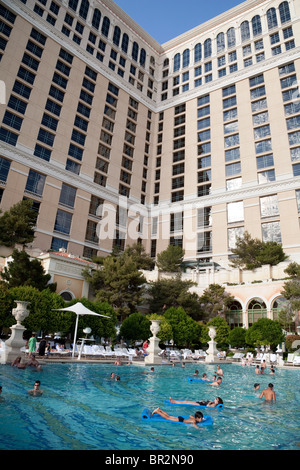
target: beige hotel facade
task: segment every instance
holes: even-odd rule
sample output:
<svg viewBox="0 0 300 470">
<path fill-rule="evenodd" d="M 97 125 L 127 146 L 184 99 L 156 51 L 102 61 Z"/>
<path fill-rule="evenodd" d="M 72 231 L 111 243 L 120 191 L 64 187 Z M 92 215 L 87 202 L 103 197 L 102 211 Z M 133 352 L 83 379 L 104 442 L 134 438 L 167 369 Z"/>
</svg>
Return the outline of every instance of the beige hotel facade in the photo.
<svg viewBox="0 0 300 470">
<path fill-rule="evenodd" d="M 63 251 L 82 258 L 109 254 L 115 245 L 123 249 L 134 241 L 141 241 L 153 258 L 172 243 L 185 249 L 186 277 L 194 280 L 199 293 L 212 282 L 225 283 L 238 302 L 231 323 L 249 325 L 262 314 L 275 319 L 275 309 L 279 309 L 285 264 L 275 268 L 268 266 L 253 273 L 241 272 L 230 267 L 230 257 L 237 237 L 248 231 L 253 237 L 280 242 L 290 261 L 300 262 L 300 99 L 299 91 L 300 63 L 300 0 L 249 0 L 164 44 L 159 44 L 111 0 L 0 0 L 0 207 L 3 212 L 24 198 L 32 199 L 37 213 L 36 236 L 32 249 L 46 253 Z"/>
</svg>

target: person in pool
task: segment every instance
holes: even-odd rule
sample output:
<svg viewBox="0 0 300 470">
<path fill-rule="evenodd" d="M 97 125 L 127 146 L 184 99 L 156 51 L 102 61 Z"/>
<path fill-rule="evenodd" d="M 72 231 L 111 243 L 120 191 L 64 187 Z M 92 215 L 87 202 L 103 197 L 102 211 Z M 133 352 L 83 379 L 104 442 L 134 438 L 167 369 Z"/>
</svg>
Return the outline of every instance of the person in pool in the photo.
<svg viewBox="0 0 300 470">
<path fill-rule="evenodd" d="M 273 391 L 273 384 L 271 383 L 269 383 L 267 389 L 263 389 L 262 393 L 260 394 L 259 398 L 263 398 L 264 397 L 266 401 L 270 402 L 274 401 L 274 402 L 276 401 L 274 389 Z"/>
<path fill-rule="evenodd" d="M 170 397 L 169 396 L 169 401 L 172 403 L 177 404 L 181 404 L 198 405 L 206 406 L 211 407 L 215 407 L 220 404 L 223 404 L 223 400 L 219 397 L 217 397 L 212 401 L 206 401 L 204 400 L 200 401 L 186 400 L 181 401 L 179 400 L 175 400 Z"/>
<path fill-rule="evenodd" d="M 195 427 L 198 428 L 197 423 L 200 423 L 203 419 L 203 414 L 199 411 L 196 412 L 194 416 L 190 416 L 189 418 L 184 418 L 181 416 L 171 416 L 167 413 L 159 408 L 157 408 L 151 413 L 154 414 L 158 414 L 167 420 L 180 422 L 183 423 L 191 424 Z"/>
</svg>

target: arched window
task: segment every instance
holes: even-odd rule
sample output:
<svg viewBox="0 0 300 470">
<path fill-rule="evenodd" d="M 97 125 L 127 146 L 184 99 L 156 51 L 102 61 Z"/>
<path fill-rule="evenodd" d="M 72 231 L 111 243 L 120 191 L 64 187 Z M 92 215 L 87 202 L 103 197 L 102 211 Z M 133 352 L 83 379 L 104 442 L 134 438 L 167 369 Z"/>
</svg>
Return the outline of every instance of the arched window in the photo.
<svg viewBox="0 0 300 470">
<path fill-rule="evenodd" d="M 163 63 L 163 67 L 167 67 L 169 64 L 169 59 L 167 59 L 169 58 L 165 59 Z"/>
<path fill-rule="evenodd" d="M 267 316 L 267 310 L 266 305 L 262 300 L 258 298 L 254 298 L 249 304 L 248 309 L 248 320 L 249 328 L 254 323 L 261 318 L 266 318 Z"/>
<path fill-rule="evenodd" d="M 249 22 L 247 21 L 243 21 L 245 22 L 242 22 L 240 27 L 241 33 L 241 38 L 242 42 L 246 41 L 250 39 L 250 33 Z"/>
<path fill-rule="evenodd" d="M 202 57 L 202 47 L 201 43 L 200 43 L 196 44 L 196 45 L 194 49 L 194 62 L 197 63 L 197 62 L 201 61 Z"/>
<path fill-rule="evenodd" d="M 290 21 L 291 18 L 290 13 L 289 6 L 287 1 L 283 1 L 279 6 L 279 10 L 280 18 L 282 24 L 286 22 Z"/>
<path fill-rule="evenodd" d="M 99 28 L 101 17 L 101 11 L 100 13 L 99 9 L 95 9 L 94 12 L 92 20 L 92 26 L 98 30 Z"/>
<path fill-rule="evenodd" d="M 133 60 L 138 61 L 139 45 L 138 46 L 137 42 L 133 42 L 132 51 L 132 56 Z"/>
<path fill-rule="evenodd" d="M 270 8 L 267 12 L 267 19 L 268 29 L 270 30 L 273 28 L 277 27 L 278 24 L 277 19 L 276 9 L 274 8 Z"/>
<path fill-rule="evenodd" d="M 190 60 L 190 51 L 191 50 L 187 49 L 183 52 L 183 56 L 182 67 L 184 68 L 189 66 Z"/>
<path fill-rule="evenodd" d="M 178 52 L 174 57 L 173 72 L 175 72 L 179 70 L 180 68 L 180 55 Z"/>
<path fill-rule="evenodd" d="M 236 43 L 235 34 L 235 30 L 232 26 L 232 28 L 229 28 L 227 32 L 227 44 L 228 48 L 234 47 Z"/>
<path fill-rule="evenodd" d="M 146 53 L 145 49 L 142 48 L 140 52 L 140 64 L 141 66 L 145 66 L 146 58 Z"/>
<path fill-rule="evenodd" d="M 88 18 L 87 17 L 88 12 L 89 8 L 89 1 L 87 0 L 82 0 L 79 11 L 79 16 L 84 19 Z"/>
<path fill-rule="evenodd" d="M 127 34 L 125 32 L 123 35 L 121 47 L 122 51 L 126 53 L 128 52 L 129 38 Z"/>
<path fill-rule="evenodd" d="M 211 57 L 212 51 L 211 43 L 211 39 L 207 39 L 204 43 L 204 58 L 206 58 Z"/>
<path fill-rule="evenodd" d="M 119 46 L 121 35 L 121 29 L 117 26 L 115 26 L 113 38 L 113 43 L 117 46 Z"/>
<path fill-rule="evenodd" d="M 259 15 L 257 15 L 252 18 L 252 29 L 253 35 L 254 37 L 261 34 L 262 32 L 261 19 Z"/>
<path fill-rule="evenodd" d="M 225 36 L 223 32 L 222 32 L 217 35 L 217 53 L 224 51 L 225 47 Z"/>
<path fill-rule="evenodd" d="M 104 36 L 107 37 L 108 37 L 110 26 L 110 22 L 109 18 L 105 16 L 103 20 L 102 25 L 101 31 Z"/>
</svg>

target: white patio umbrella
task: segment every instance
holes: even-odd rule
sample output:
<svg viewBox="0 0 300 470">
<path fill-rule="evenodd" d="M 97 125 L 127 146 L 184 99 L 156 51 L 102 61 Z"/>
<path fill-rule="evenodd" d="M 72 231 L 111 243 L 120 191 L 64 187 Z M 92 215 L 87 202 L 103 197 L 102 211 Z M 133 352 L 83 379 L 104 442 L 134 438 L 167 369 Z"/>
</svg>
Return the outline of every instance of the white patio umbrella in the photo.
<svg viewBox="0 0 300 470">
<path fill-rule="evenodd" d="M 108 316 L 99 314 L 90 310 L 86 307 L 80 302 L 77 302 L 77 303 L 71 306 L 64 308 L 58 309 L 54 309 L 52 310 L 61 311 L 70 311 L 76 313 L 76 321 L 74 338 L 73 345 L 72 357 L 74 357 L 75 352 L 75 348 L 77 336 L 78 324 L 79 315 L 91 315 L 98 316 L 106 318 L 111 318 Z"/>
</svg>

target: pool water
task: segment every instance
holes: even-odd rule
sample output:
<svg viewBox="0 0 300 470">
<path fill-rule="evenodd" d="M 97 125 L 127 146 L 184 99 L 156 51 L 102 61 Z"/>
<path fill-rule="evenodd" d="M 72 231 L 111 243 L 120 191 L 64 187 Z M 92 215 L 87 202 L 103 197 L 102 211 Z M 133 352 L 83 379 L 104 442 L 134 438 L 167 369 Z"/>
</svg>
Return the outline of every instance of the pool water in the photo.
<svg viewBox="0 0 300 470">
<path fill-rule="evenodd" d="M 243 367 L 237 364 L 223 364 L 224 377 L 222 385 L 218 389 L 202 383 L 189 383 L 187 379 L 198 368 L 201 377 L 205 371 L 210 379 L 217 366 L 202 364 L 187 364 L 185 368 L 165 366 L 155 366 L 155 372 L 150 372 L 149 367 L 131 365 L 117 366 L 106 364 L 46 364 L 40 373 L 30 369 L 18 370 L 7 365 L 0 366 L 0 384 L 4 388 L 0 397 L 0 450 L 175 450 L 179 451 L 198 450 L 300 450 L 300 387 L 300 370 L 277 369 L 275 376 L 268 374 L 257 376 L 253 367 Z M 165 405 L 164 400 L 170 397 L 177 399 L 205 400 L 220 396 L 224 402 L 224 410 L 202 409 L 203 414 L 213 416 L 213 425 L 196 429 L 191 426 L 159 422 L 153 423 L 140 419 L 143 408 L 153 409 L 159 406 L 170 414 L 179 415 L 193 414 L 198 410 L 191 407 Z M 266 388 L 269 382 L 273 382 L 277 401 L 269 404 L 258 398 L 260 392 L 252 390 L 255 382 L 259 382 L 261 389 Z M 37 379 L 41 381 L 42 397 L 33 397 L 26 393 Z M 109 374 L 113 371 L 121 377 L 120 381 L 112 381 Z"/>
</svg>

